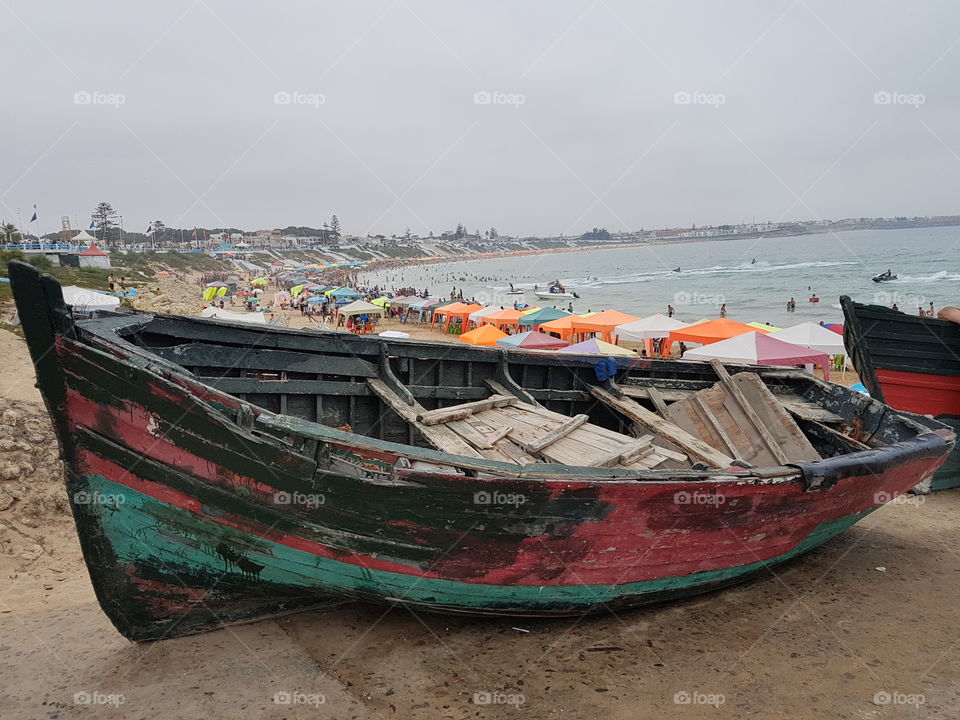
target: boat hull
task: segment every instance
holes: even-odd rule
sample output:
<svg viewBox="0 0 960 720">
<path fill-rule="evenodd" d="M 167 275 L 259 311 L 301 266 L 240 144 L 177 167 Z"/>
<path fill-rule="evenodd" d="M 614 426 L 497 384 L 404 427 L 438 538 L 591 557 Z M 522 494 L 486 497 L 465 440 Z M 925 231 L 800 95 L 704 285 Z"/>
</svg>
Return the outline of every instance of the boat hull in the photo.
<svg viewBox="0 0 960 720">
<path fill-rule="evenodd" d="M 872 396 L 897 409 L 932 417 L 956 430 L 960 425 L 960 329 L 955 323 L 943 320 L 909 315 L 881 306 L 858 304 L 845 297 L 840 300 L 845 316 L 844 330 L 845 342 L 855 368 Z M 955 450 L 928 485 L 917 489 L 941 490 L 960 486 L 960 454 Z"/>
<path fill-rule="evenodd" d="M 700 593 L 743 580 L 816 547 L 933 473 L 953 445 L 952 434 L 890 417 L 889 411 L 868 398 L 822 384 L 818 388 L 857 405 L 860 421 L 891 440 L 871 450 L 783 468 L 762 477 L 747 469 L 633 471 L 537 464 L 522 466 L 469 458 L 368 437 L 336 427 L 338 406 L 315 409 L 327 425 L 263 409 L 272 399 L 263 389 L 272 382 L 284 383 L 279 408 L 305 407 L 298 396 L 319 385 L 332 393 L 325 403 L 349 399 L 349 407 L 376 400 L 351 393 L 357 384 L 327 379 L 224 377 L 235 385 L 249 388 L 245 400 L 219 390 L 162 356 L 188 358 L 198 338 L 220 336 L 243 350 L 231 367 L 260 353 L 281 353 L 291 374 L 312 368 L 318 343 L 333 350 L 323 360 L 320 377 L 375 368 L 363 358 L 378 351 L 384 377 L 394 374 L 384 341 L 345 335 L 231 327 L 208 321 L 121 315 L 75 325 L 54 281 L 21 264 L 10 265 L 15 296 L 41 389 L 61 445 L 70 500 L 90 577 L 102 607 L 121 633 L 132 640 L 150 640 L 198 632 L 345 599 L 395 603 L 433 611 L 525 616 L 578 615 Z M 509 382 L 503 353 L 405 343 L 398 344 L 396 367 L 418 377 L 427 370 L 472 377 L 499 367 L 502 382 Z M 593 375 L 589 360 L 570 359 L 558 364 L 554 386 L 573 372 Z M 173 326 L 188 343 L 173 346 L 165 332 Z M 528 363 L 531 376 L 552 362 L 538 357 Z M 453 351 L 466 352 L 474 366 L 456 366 Z M 437 370 L 429 355 L 436 350 L 447 367 Z M 231 348 L 221 344 L 208 351 L 225 353 Z M 578 394 L 544 387 L 542 393 Z"/>
<path fill-rule="evenodd" d="M 567 299 L 575 299 L 574 293 L 560 293 L 538 292 L 534 292 L 535 296 L 540 299 L 556 299 L 560 300 Z"/>
</svg>

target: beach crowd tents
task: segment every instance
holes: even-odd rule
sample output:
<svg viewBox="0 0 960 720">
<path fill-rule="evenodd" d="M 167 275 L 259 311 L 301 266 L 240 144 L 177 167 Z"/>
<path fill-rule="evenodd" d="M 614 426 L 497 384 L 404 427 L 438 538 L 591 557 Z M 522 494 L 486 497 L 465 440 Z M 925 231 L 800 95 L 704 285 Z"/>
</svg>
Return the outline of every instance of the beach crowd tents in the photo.
<svg viewBox="0 0 960 720">
<path fill-rule="evenodd" d="M 499 328 L 514 326 L 518 326 L 520 318 L 524 315 L 522 311 L 511 308 L 507 308 L 486 315 L 482 317 L 482 323 L 493 325 Z"/>
<path fill-rule="evenodd" d="M 637 357 L 633 351 L 593 338 L 558 350 L 558 353 L 577 354 L 593 354 Z"/>
<path fill-rule="evenodd" d="M 119 298 L 102 292 L 71 285 L 61 287 L 64 301 L 80 312 L 91 312 L 97 310 L 114 310 L 121 303 Z"/>
<path fill-rule="evenodd" d="M 533 312 L 524 314 L 519 321 L 519 326 L 533 326 L 534 328 L 546 322 L 570 316 L 572 313 L 556 308 L 543 308 Z"/>
<path fill-rule="evenodd" d="M 720 318 L 704 322 L 700 322 L 683 329 L 672 331 L 669 336 L 671 341 L 699 343 L 705 345 L 728 339 L 750 332 L 763 333 L 767 332 L 727 318 Z"/>
<path fill-rule="evenodd" d="M 482 322 L 482 318 L 495 312 L 498 312 L 501 308 L 494 306 L 488 306 L 475 311 L 468 316 L 469 322 L 474 326 L 479 326 Z"/>
<path fill-rule="evenodd" d="M 839 355 L 847 355 L 842 336 L 826 328 L 812 322 L 805 322 L 771 334 L 774 338 L 820 351 L 832 356 Z"/>
<path fill-rule="evenodd" d="M 508 337 L 508 335 L 492 325 L 485 324 L 460 336 L 460 340 L 472 345 L 483 346 L 495 346 L 498 340 Z"/>
<path fill-rule="evenodd" d="M 544 350 L 552 350 L 565 347 L 570 344 L 566 341 L 559 339 L 547 334 L 534 331 L 529 331 L 502 338 L 496 341 L 497 346 L 513 349 Z"/>
<path fill-rule="evenodd" d="M 783 341 L 758 331 L 752 331 L 737 336 L 689 350 L 682 355 L 684 360 L 708 361 L 712 359 L 718 359 L 725 362 L 787 366 L 810 364 L 818 364 L 822 367 L 825 379 L 829 379 L 830 358 L 828 354 L 820 351 Z"/>
</svg>

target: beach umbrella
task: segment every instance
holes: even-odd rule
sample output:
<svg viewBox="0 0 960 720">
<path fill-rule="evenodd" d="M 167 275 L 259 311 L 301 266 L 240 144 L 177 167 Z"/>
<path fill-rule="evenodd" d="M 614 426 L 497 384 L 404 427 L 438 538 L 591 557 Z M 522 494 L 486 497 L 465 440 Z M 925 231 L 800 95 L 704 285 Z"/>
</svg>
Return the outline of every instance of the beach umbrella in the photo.
<svg viewBox="0 0 960 720">
<path fill-rule="evenodd" d="M 264 277 L 259 277 L 254 279 L 249 283 L 252 285 L 260 285 L 265 286 L 269 284 L 269 280 Z"/>
<path fill-rule="evenodd" d="M 304 284 L 299 284 L 290 288 L 290 292 L 292 297 L 297 297 L 304 289 Z"/>
<path fill-rule="evenodd" d="M 571 354 L 579 354 L 623 356 L 631 356 L 636 357 L 635 353 L 627 349 L 593 338 L 558 350 L 558 353 Z"/>
<path fill-rule="evenodd" d="M 217 281 L 206 284 L 206 288 L 211 288 L 228 287 L 227 283 L 219 281 Z"/>
<path fill-rule="evenodd" d="M 318 303 L 325 302 L 326 298 L 318 296 L 314 296 L 306 299 L 307 304 L 308 303 Z"/>
<path fill-rule="evenodd" d="M 382 307 L 386 307 L 391 304 L 391 299 L 384 297 L 379 297 L 370 301 L 373 304 Z"/>
<path fill-rule="evenodd" d="M 819 364 L 823 368 L 825 379 L 828 379 L 830 358 L 827 353 L 784 341 L 758 331 L 753 331 L 686 351 L 683 356 L 683 360 L 698 360 L 705 361 L 716 359 L 726 362 L 787 366 L 805 364 Z"/>
<path fill-rule="evenodd" d="M 811 322 L 805 322 L 771 334 L 770 336 L 784 341 L 814 349 L 832 355 L 846 354 L 846 350 L 841 336 L 827 328 Z"/>
<path fill-rule="evenodd" d="M 340 287 L 325 294 L 337 298 L 358 298 L 362 297 L 360 293 L 350 288 Z"/>
<path fill-rule="evenodd" d="M 534 312 L 522 316 L 519 321 L 520 326 L 532 325 L 535 326 L 547 322 L 569 316 L 572 313 L 556 308 L 543 308 Z"/>
<path fill-rule="evenodd" d="M 764 323 L 754 321 L 754 322 L 747 323 L 747 325 L 758 330 L 770 333 L 782 330 L 783 328 L 778 327 L 774 326 Z"/>
<path fill-rule="evenodd" d="M 497 340 L 507 337 L 507 334 L 492 325 L 483 325 L 459 336 L 461 341 L 472 345 L 481 346 L 496 346 Z"/>
<path fill-rule="evenodd" d="M 513 335 L 497 340 L 497 345 L 503 347 L 513 349 L 544 350 L 553 350 L 568 346 L 568 342 L 543 333 L 530 331 Z"/>
<path fill-rule="evenodd" d="M 843 336 L 844 328 L 843 324 L 835 323 L 829 323 L 822 326 L 833 332 Z"/>
<path fill-rule="evenodd" d="M 727 339 L 750 332 L 764 333 L 764 331 L 727 318 L 721 318 L 695 324 L 687 328 L 672 331 L 669 336 L 670 340 L 678 342 L 691 342 L 705 345 Z"/>
<path fill-rule="evenodd" d="M 672 331 L 687 328 L 688 324 L 659 313 L 648 317 L 616 326 L 615 333 L 620 339 L 637 342 L 652 339 L 668 337 Z"/>
</svg>

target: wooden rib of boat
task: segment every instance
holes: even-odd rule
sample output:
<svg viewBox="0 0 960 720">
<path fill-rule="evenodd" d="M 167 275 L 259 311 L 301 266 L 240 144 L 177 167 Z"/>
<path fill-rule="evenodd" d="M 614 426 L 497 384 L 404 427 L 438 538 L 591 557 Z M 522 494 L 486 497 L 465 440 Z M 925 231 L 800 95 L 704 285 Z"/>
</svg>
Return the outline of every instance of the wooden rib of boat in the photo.
<svg viewBox="0 0 960 720">
<path fill-rule="evenodd" d="M 845 316 L 844 337 L 854 367 L 871 396 L 897 409 L 931 416 L 957 430 L 960 426 L 960 326 L 947 320 L 910 315 L 882 306 L 857 303 L 844 295 L 840 301 Z M 960 486 L 960 453 L 954 452 L 932 479 L 928 487 L 922 486 L 918 490 L 938 490 Z"/>
<path fill-rule="evenodd" d="M 577 615 L 691 595 L 739 582 L 820 545 L 934 472 L 954 445 L 954 433 L 935 421 L 890 411 L 878 401 L 793 370 L 618 357 L 612 379 L 610 360 L 234 324 L 224 321 L 135 313 L 75 320 L 55 280 L 22 263 L 10 263 L 10 278 L 40 387 L 61 443 L 70 498 L 86 563 L 100 603 L 120 632 L 134 640 L 164 638 L 297 610 L 338 598 L 380 601 L 433 611 L 524 616 Z"/>
</svg>

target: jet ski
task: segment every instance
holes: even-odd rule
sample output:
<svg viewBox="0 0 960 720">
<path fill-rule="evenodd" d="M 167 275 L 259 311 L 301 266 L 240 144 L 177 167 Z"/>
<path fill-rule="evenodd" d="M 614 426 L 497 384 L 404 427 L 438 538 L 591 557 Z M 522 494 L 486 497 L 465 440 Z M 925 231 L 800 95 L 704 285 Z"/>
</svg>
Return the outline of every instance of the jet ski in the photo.
<svg viewBox="0 0 960 720">
<path fill-rule="evenodd" d="M 887 281 L 896 280 L 898 276 L 889 270 L 877 275 L 872 278 L 873 281 L 878 283 Z"/>
</svg>

